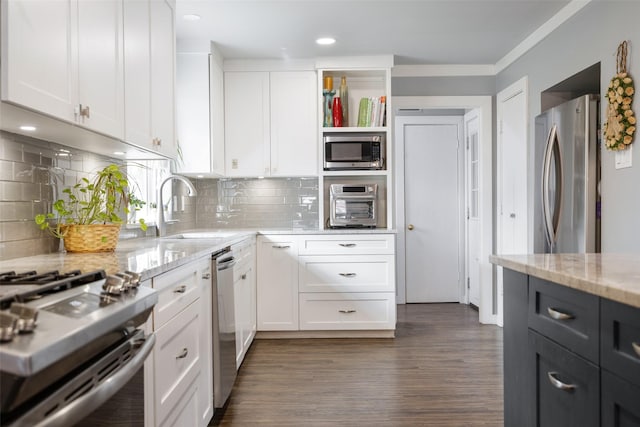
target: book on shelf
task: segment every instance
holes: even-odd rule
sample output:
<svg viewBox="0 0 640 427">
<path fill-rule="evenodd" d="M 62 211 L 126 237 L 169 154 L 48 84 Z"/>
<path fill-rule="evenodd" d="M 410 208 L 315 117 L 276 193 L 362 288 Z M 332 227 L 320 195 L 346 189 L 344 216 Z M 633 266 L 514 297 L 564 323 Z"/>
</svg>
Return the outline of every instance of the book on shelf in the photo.
<svg viewBox="0 0 640 427">
<path fill-rule="evenodd" d="M 380 127 L 384 125 L 386 112 L 386 96 L 382 96 L 380 97 L 373 97 L 361 98 L 359 105 L 359 111 L 357 125 L 359 127 Z"/>
</svg>

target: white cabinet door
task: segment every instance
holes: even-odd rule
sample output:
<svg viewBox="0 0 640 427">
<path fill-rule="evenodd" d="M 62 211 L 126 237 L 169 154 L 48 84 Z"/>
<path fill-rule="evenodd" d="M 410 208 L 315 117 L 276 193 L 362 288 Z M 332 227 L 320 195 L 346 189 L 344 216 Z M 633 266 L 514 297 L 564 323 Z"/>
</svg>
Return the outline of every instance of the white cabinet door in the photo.
<svg viewBox="0 0 640 427">
<path fill-rule="evenodd" d="M 151 110 L 150 75 L 151 71 L 150 56 L 150 24 L 149 9 L 150 5 L 148 0 L 141 0 L 137 1 L 124 1 L 124 42 L 125 122 L 125 141 L 144 147 L 151 148 Z"/>
<path fill-rule="evenodd" d="M 205 53 L 178 53 L 176 65 L 176 123 L 177 137 L 182 153 L 182 161 L 178 163 L 181 173 L 209 173 L 211 169 L 211 158 L 210 113 L 209 108 L 210 102 L 209 91 L 209 55 Z"/>
<path fill-rule="evenodd" d="M 238 370 L 252 342 L 256 331 L 256 292 L 255 269 L 255 239 L 250 242 L 246 241 L 234 246 L 233 248 L 237 263 L 234 269 L 234 299 L 236 318 L 236 365 Z"/>
<path fill-rule="evenodd" d="M 175 81 L 175 15 L 173 2 L 166 0 L 153 0 L 150 4 L 150 23 L 151 37 L 150 41 L 151 53 L 151 126 L 155 149 L 170 157 L 175 157 L 177 153 L 175 138 L 175 95 L 174 91 Z"/>
<path fill-rule="evenodd" d="M 225 139 L 224 84 L 223 59 L 216 50 L 212 49 L 209 68 L 210 72 L 210 123 L 211 127 L 210 131 L 211 139 L 211 173 L 215 175 L 224 176 L 225 172 Z"/>
<path fill-rule="evenodd" d="M 227 176 L 268 176 L 270 172 L 270 153 L 269 144 L 270 134 L 269 91 L 269 72 L 226 72 L 224 76 L 225 98 L 225 171 Z"/>
<path fill-rule="evenodd" d="M 99 132 L 122 139 L 124 135 L 124 87 L 123 32 L 122 3 L 110 0 L 95 0 L 91 1 L 78 1 L 78 99 L 80 110 L 88 108 L 85 113 L 81 114 L 79 120 L 84 126 Z"/>
<path fill-rule="evenodd" d="M 2 99 L 33 109 L 66 121 L 73 121 L 75 103 L 77 98 L 76 37 L 74 22 L 76 17 L 72 1 L 14 1 L 1 2 L 2 32 Z"/>
<path fill-rule="evenodd" d="M 298 330 L 298 265 L 297 240 L 296 236 L 259 236 L 257 250 L 258 254 L 257 303 L 257 329 L 264 331 Z"/>
<path fill-rule="evenodd" d="M 271 148 L 271 176 L 310 176 L 317 175 L 318 162 L 317 85 L 316 73 L 312 71 L 302 71 L 298 72 L 270 72 Z"/>
<path fill-rule="evenodd" d="M 200 284 L 201 288 L 200 305 L 200 328 L 199 326 L 201 353 L 201 368 L 199 391 L 198 405 L 199 421 L 198 426 L 203 427 L 208 426 L 214 411 L 213 404 L 214 400 L 213 389 L 213 345 L 212 338 L 213 334 L 212 311 L 212 290 L 211 261 L 208 257 L 198 262 L 198 269 L 200 273 Z"/>
</svg>

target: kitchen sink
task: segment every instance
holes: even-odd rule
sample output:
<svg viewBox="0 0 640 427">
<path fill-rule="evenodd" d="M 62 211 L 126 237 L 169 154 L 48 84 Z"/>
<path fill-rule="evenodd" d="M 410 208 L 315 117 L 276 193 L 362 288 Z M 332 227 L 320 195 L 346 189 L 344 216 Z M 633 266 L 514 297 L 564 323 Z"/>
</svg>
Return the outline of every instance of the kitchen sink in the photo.
<svg viewBox="0 0 640 427">
<path fill-rule="evenodd" d="M 222 239 L 231 237 L 239 233 L 238 232 L 230 231 L 205 231 L 199 232 L 187 232 L 168 236 L 162 237 L 165 239 Z"/>
</svg>

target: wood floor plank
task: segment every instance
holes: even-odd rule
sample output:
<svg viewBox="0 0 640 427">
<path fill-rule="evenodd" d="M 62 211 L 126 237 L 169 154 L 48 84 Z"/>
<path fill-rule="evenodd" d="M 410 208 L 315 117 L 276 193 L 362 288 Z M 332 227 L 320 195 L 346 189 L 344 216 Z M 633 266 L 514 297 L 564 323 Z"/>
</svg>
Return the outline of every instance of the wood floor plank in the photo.
<svg viewBox="0 0 640 427">
<path fill-rule="evenodd" d="M 399 305 L 396 339 L 305 339 L 255 340 L 243 363 L 227 407 L 222 417 L 217 414 L 215 425 L 230 426 L 503 426 L 502 329 L 495 326 L 478 324 L 478 313 L 464 304 L 411 304 Z"/>
</svg>

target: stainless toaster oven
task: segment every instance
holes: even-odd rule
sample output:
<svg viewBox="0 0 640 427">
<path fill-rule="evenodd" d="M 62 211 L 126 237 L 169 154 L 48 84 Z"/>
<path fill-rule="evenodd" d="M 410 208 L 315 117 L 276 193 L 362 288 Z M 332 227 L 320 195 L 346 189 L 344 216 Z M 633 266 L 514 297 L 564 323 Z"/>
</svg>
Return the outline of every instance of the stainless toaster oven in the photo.
<svg viewBox="0 0 640 427">
<path fill-rule="evenodd" d="M 329 224 L 331 228 L 350 227 L 354 228 L 367 227 L 372 228 L 376 227 L 377 219 L 377 184 L 330 184 L 330 213 Z"/>
</svg>

